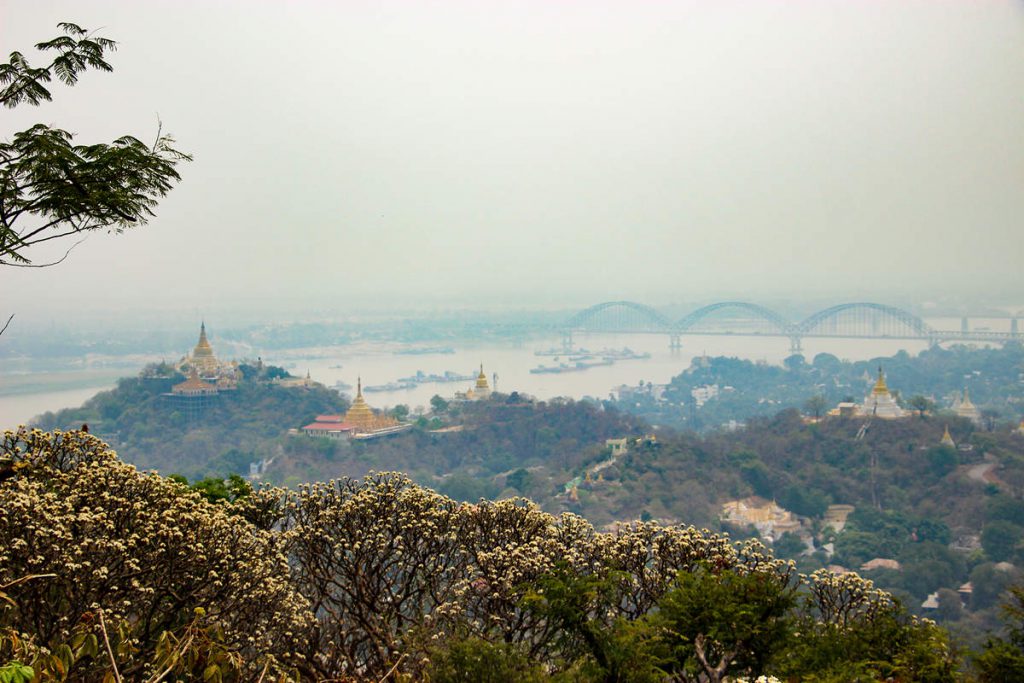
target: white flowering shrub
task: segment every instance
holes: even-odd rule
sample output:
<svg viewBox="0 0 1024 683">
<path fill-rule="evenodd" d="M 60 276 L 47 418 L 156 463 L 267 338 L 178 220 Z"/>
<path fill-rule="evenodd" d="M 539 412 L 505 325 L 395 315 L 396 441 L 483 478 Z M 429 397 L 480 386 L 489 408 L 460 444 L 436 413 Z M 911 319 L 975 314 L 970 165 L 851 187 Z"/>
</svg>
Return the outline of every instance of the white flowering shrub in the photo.
<svg viewBox="0 0 1024 683">
<path fill-rule="evenodd" d="M 99 440 L 83 432 L 22 431 L 4 433 L 0 454 L 7 475 L 0 484 L 0 584 L 13 584 L 7 592 L 10 602 L 2 614 L 3 626 L 31 635 L 40 646 L 66 641 L 83 619 L 94 621 L 101 610 L 110 624 L 129 625 L 129 649 L 150 652 L 163 635 L 181 629 L 199 607 L 222 635 L 223 645 L 249 658 L 268 653 L 287 661 L 309 625 L 308 602 L 292 587 L 287 559 L 275 534 L 260 530 L 221 506 L 212 505 L 184 487 L 158 475 L 142 473 L 122 462 Z M 45 577 L 16 583 L 20 578 L 37 575 Z M 141 668 L 147 660 L 143 657 L 135 660 Z"/>
<path fill-rule="evenodd" d="M 178 679 L 231 680 L 418 680 L 474 658 L 535 675 L 539 670 L 581 681 L 646 670 L 627 680 L 661 680 L 659 670 L 682 680 L 724 680 L 728 674 L 758 675 L 778 661 L 785 678 L 798 680 L 811 670 L 833 671 L 832 678 L 884 675 L 910 681 L 920 671 L 953 671 L 941 632 L 929 624 L 906 619 L 890 596 L 853 574 L 796 576 L 792 563 L 775 560 L 756 540 L 739 543 L 705 530 L 637 522 L 603 534 L 577 515 L 551 516 L 524 498 L 462 505 L 393 473 L 310 485 L 295 491 L 267 488 L 230 503 L 210 503 L 180 484 L 122 463 L 104 444 L 86 433 L 5 432 L 0 451 L 0 667 L 35 666 L 56 680 L 101 680 L 120 667 L 110 680 Z M 771 628 L 746 629 L 755 636 L 740 638 L 735 615 L 756 614 L 771 614 Z M 847 666 L 851 653 L 875 667 Z"/>
</svg>

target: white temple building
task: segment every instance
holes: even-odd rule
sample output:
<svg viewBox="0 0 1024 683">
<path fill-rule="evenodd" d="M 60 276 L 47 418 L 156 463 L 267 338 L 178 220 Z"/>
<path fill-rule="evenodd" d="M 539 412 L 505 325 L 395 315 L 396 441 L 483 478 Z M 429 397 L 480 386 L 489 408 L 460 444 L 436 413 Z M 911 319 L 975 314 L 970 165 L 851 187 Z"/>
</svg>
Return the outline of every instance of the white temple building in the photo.
<svg viewBox="0 0 1024 683">
<path fill-rule="evenodd" d="M 970 399 L 968 389 L 965 387 L 962 400 L 959 401 L 953 406 L 958 416 L 969 420 L 976 425 L 981 425 L 982 421 L 982 417 L 980 412 Z"/>
<path fill-rule="evenodd" d="M 868 394 L 858 412 L 862 415 L 887 419 L 899 419 L 906 416 L 905 411 L 898 405 L 887 387 L 881 367 L 878 372 L 877 380 L 870 394 Z"/>
</svg>

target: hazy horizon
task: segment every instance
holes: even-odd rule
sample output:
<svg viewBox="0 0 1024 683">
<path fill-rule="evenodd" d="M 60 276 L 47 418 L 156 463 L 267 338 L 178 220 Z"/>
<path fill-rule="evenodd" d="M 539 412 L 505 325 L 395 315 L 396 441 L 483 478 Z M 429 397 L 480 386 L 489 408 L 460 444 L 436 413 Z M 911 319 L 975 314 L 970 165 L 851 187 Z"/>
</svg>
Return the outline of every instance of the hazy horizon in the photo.
<svg viewBox="0 0 1024 683">
<path fill-rule="evenodd" d="M 152 140 L 159 120 L 195 158 L 148 226 L 117 236 L 95 233 L 58 267 L 34 270 L 2 268 L 3 312 L 29 322 L 63 315 L 245 312 L 581 307 L 606 300 L 631 299 L 654 305 L 732 298 L 769 302 L 790 299 L 1021 302 L 1024 155 L 1024 2 L 803 2 L 547 3 L 538 1 L 508 3 L 6 2 L 0 37 L 4 53 L 22 50 L 35 66 L 44 61 L 30 46 L 56 35 L 58 21 L 72 21 L 119 42 L 111 74 L 87 72 L 74 89 L 53 83 L 54 103 L 5 111 L 2 137 L 41 121 L 74 131 L 81 143 L 106 141 L 126 133 Z"/>
</svg>

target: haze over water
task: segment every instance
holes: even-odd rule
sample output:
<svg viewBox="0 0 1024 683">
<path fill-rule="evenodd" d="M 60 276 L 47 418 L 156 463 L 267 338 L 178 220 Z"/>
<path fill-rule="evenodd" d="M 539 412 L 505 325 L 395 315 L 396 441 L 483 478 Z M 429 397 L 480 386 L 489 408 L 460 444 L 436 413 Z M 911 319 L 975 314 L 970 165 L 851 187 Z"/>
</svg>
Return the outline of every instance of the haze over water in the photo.
<svg viewBox="0 0 1024 683">
<path fill-rule="evenodd" d="M 568 359 L 563 355 L 557 363 L 552 357 L 535 355 L 535 351 L 561 347 L 560 336 L 519 343 L 451 343 L 456 353 L 396 354 L 399 349 L 439 346 L 433 343 L 409 345 L 391 344 L 360 344 L 278 350 L 261 353 L 265 362 L 286 367 L 293 375 L 304 376 L 308 370 L 313 379 L 330 387 L 341 380 L 354 386 L 361 375 L 364 385 L 384 385 L 415 373 L 440 374 L 450 370 L 462 374 L 475 374 L 482 362 L 489 381 L 498 373 L 497 390 L 506 393 L 517 391 L 545 399 L 561 396 L 579 399 L 585 397 L 604 398 L 620 384 L 635 385 L 640 381 L 665 384 L 689 366 L 693 357 L 704 354 L 731 356 L 778 365 L 790 354 L 789 339 L 778 337 L 692 335 L 682 337 L 682 350 L 670 351 L 666 334 L 593 334 L 574 337 L 575 347 L 584 347 L 598 356 L 601 350 L 627 347 L 639 353 L 651 353 L 651 358 L 620 361 L 610 366 L 597 366 L 584 371 L 550 374 L 531 374 L 529 370 L 540 365 L 555 365 Z M 43 412 L 79 405 L 98 391 L 112 387 L 114 375 L 133 376 L 135 371 L 108 371 L 91 386 L 4 395 L 0 381 L 0 424 L 11 425 L 22 423 Z M 804 338 L 803 353 L 808 360 L 825 351 L 845 360 L 862 360 L 891 355 L 903 349 L 914 355 L 927 347 L 925 342 L 894 340 Z M 429 400 L 435 393 L 445 398 L 471 387 L 472 381 L 441 383 L 426 383 L 409 390 L 366 392 L 365 396 L 372 407 L 381 408 L 402 404 L 429 409 Z M 975 319 L 973 324 L 999 331 L 1008 328 L 1007 319 Z M 934 326 L 949 330 L 960 323 L 956 319 L 925 319 Z M 43 372 L 39 381 L 47 382 Z M 352 396 L 354 389 L 343 392 Z M 216 351 L 217 338 L 212 339 Z"/>
</svg>

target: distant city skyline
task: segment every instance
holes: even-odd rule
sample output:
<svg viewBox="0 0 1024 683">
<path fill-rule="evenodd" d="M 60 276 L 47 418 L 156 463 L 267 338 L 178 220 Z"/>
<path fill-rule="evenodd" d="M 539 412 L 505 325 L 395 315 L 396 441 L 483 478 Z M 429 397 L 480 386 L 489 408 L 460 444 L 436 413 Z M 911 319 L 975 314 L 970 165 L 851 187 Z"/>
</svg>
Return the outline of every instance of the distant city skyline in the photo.
<svg viewBox="0 0 1024 683">
<path fill-rule="evenodd" d="M 56 35 L 58 21 L 72 21 L 120 42 L 111 74 L 86 72 L 74 89 L 53 83 L 54 103 L 5 112 L 0 138 L 40 121 L 72 130 L 83 144 L 129 134 L 151 140 L 160 121 L 195 158 L 149 225 L 120 235 L 94 234 L 57 268 L 0 271 L 4 313 L 32 325 L 56 317 L 180 314 L 241 316 L 473 308 L 572 308 L 620 298 L 656 305 L 720 299 L 915 302 L 961 299 L 1012 305 L 1024 300 L 1020 270 L 1024 205 L 1024 4 L 894 1 L 885 3 L 677 2 L 650 5 L 444 2 L 436 4 L 183 2 L 174 4 L 57 0 L 9 3 L 0 30 L 4 51 L 22 50 L 32 63 L 42 61 L 31 45 Z"/>
</svg>

